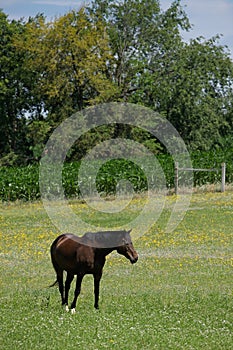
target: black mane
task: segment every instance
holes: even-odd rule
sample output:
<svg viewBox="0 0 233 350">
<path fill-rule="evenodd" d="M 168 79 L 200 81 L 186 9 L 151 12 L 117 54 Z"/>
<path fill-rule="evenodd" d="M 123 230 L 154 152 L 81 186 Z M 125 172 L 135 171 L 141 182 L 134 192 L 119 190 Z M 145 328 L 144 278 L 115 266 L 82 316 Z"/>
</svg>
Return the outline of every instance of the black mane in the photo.
<svg viewBox="0 0 233 350">
<path fill-rule="evenodd" d="M 127 241 L 131 240 L 129 236 L 129 231 L 121 230 L 123 231 L 109 231 L 89 232 L 85 233 L 82 237 L 82 242 L 85 244 L 90 244 L 95 246 L 98 245 L 98 246 L 106 248 L 114 247 L 122 245 L 124 239 L 128 240 Z"/>
</svg>

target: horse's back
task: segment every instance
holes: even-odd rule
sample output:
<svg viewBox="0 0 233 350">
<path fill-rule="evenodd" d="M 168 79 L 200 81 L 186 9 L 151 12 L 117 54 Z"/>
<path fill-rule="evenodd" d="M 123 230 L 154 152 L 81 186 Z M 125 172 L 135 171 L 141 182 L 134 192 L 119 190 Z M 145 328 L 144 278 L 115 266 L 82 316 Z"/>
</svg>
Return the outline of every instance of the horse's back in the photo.
<svg viewBox="0 0 233 350">
<path fill-rule="evenodd" d="M 72 255 L 73 251 L 74 253 L 79 246 L 80 248 L 81 243 L 79 237 L 75 236 L 72 234 L 62 234 L 55 239 L 51 246 L 51 254 L 57 254 L 59 251 L 61 254 L 68 255 Z"/>
</svg>

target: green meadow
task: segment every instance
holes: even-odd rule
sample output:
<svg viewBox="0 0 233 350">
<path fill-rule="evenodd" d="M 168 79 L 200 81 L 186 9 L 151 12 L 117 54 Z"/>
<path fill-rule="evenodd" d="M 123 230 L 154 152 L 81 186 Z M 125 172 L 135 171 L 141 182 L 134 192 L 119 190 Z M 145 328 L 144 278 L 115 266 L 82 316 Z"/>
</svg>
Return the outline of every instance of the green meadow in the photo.
<svg viewBox="0 0 233 350">
<path fill-rule="evenodd" d="M 178 349 L 190 350 L 197 349 L 204 350 L 233 349 L 233 192 L 193 194 L 190 206 L 183 220 L 172 233 L 165 233 L 165 227 L 176 196 L 168 196 L 161 216 L 153 226 L 142 236 L 134 241 L 134 245 L 139 255 L 139 261 L 133 266 L 123 257 L 114 252 L 108 257 L 101 282 L 100 299 L 100 310 L 94 310 L 93 285 L 92 276 L 85 276 L 75 314 L 67 313 L 60 304 L 60 296 L 57 288 L 47 288 L 55 279 L 55 274 L 51 264 L 49 251 L 52 241 L 60 233 L 50 220 L 41 202 L 29 203 L 9 203 L 0 205 L 0 255 L 1 279 L 0 298 L 1 302 L 0 323 L 0 348 L 4 350 L 25 349 L 29 350 L 60 349 L 100 350 L 105 349 L 131 350 Z M 78 213 L 86 212 L 85 204 L 78 201 L 72 201 L 72 209 Z M 92 223 L 99 220 L 93 213 Z M 72 299 L 74 288 L 74 284 L 69 295 Z M 135 206 L 141 198 L 135 198 Z"/>
</svg>

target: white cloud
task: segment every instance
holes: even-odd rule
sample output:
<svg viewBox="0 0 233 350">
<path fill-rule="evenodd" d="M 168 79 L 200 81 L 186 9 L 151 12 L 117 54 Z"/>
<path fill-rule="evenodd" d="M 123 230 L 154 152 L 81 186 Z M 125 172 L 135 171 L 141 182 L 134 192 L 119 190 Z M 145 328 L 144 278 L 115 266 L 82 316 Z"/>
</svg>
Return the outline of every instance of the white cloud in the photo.
<svg viewBox="0 0 233 350">
<path fill-rule="evenodd" d="M 84 1 L 72 0 L 66 0 L 68 1 L 62 0 L 36 0 L 31 2 L 40 5 L 44 5 L 61 6 L 63 7 L 68 6 L 74 6 L 74 7 L 82 5 L 83 2 L 84 4 Z"/>
<path fill-rule="evenodd" d="M 0 0 L 0 6 L 7 15 L 9 19 L 16 19 L 27 18 L 30 16 L 34 16 L 39 13 L 44 13 L 48 20 L 52 20 L 56 17 L 62 15 L 68 11 L 72 9 L 78 9 L 84 4 L 84 0 L 25 0 Z"/>
<path fill-rule="evenodd" d="M 73 6 L 75 7 L 84 4 L 84 1 L 80 0 L 30 0 L 32 1 L 26 0 L 0 0 L 0 8 L 8 7 L 10 6 L 17 5 L 21 5 L 26 7 L 29 2 L 30 2 L 30 5 L 34 4 L 37 5 L 48 5 L 66 7 Z"/>
</svg>

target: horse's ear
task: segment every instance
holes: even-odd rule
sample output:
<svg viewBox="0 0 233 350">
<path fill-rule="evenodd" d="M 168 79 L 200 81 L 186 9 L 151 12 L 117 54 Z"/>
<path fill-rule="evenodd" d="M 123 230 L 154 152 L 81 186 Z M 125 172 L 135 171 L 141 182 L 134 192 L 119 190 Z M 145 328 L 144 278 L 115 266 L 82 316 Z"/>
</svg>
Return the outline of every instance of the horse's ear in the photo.
<svg viewBox="0 0 233 350">
<path fill-rule="evenodd" d="M 128 232 L 128 234 L 130 234 L 132 230 L 131 228 Z"/>
</svg>

